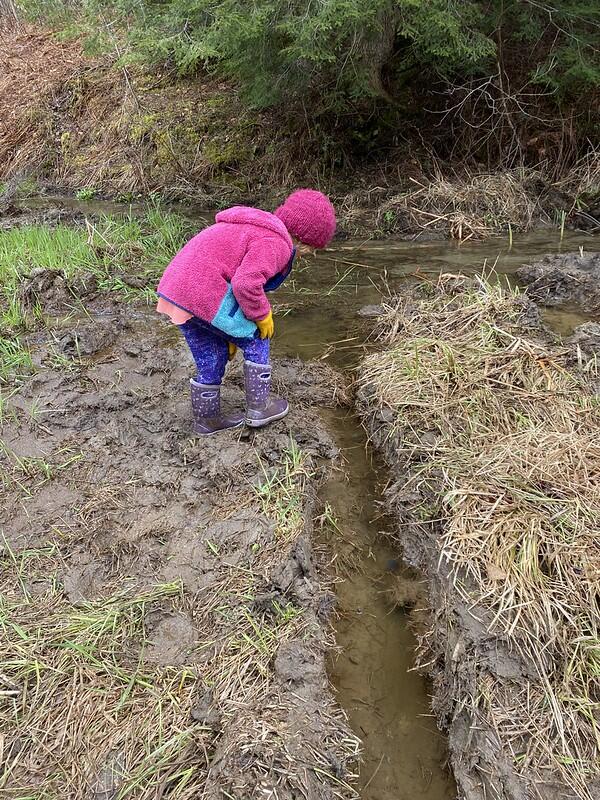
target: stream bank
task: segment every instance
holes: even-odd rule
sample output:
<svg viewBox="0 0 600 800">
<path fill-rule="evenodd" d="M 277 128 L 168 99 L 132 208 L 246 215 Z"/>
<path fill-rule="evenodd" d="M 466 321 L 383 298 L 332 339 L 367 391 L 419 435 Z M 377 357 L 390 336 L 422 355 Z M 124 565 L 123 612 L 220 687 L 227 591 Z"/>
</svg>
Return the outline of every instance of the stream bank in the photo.
<svg viewBox="0 0 600 800">
<path fill-rule="evenodd" d="M 384 302 L 376 328 L 382 347 L 364 359 L 360 370 L 358 403 L 371 438 L 392 469 L 386 504 L 396 521 L 397 541 L 407 562 L 426 574 L 433 613 L 421 639 L 421 656 L 434 680 L 434 708 L 440 725 L 448 730 L 451 761 L 461 797 L 472 800 L 494 797 L 516 800 L 533 796 L 541 799 L 597 798 L 600 785 L 597 710 L 598 555 L 599 513 L 596 476 L 600 460 L 596 352 L 582 350 L 579 330 L 564 344 L 545 327 L 537 307 L 528 299 L 482 281 L 449 274 Z"/>
<path fill-rule="evenodd" d="M 0 210 L 17 197 L 67 193 L 82 200 L 105 198 L 136 203 L 150 195 L 213 209 L 243 203 L 272 209 L 298 185 L 316 186 L 331 196 L 339 214 L 341 235 L 348 237 L 393 237 L 466 240 L 525 232 L 539 227 L 599 229 L 598 156 L 592 150 L 558 180 L 546 151 L 527 168 L 504 169 L 504 160 L 486 165 L 473 160 L 437 158 L 410 124 L 393 146 L 378 147 L 367 132 L 349 124 L 345 138 L 343 118 L 330 131 L 300 114 L 287 118 L 275 109 L 256 110 L 244 100 L 236 86 L 206 74 L 180 81 L 172 72 L 124 62 L 111 51 L 89 56 L 80 39 L 59 37 L 51 30 L 25 24 L 18 32 L 4 32 L 0 64 L 0 190 Z"/>
</svg>

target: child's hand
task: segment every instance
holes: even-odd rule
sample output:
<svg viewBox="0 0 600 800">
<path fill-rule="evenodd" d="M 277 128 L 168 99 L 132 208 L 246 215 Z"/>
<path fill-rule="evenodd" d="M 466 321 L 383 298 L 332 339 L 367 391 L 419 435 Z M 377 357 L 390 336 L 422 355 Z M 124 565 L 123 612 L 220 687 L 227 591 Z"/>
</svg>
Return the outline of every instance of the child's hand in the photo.
<svg viewBox="0 0 600 800">
<path fill-rule="evenodd" d="M 234 358 L 237 351 L 237 347 L 234 343 L 230 342 L 228 342 L 228 360 L 232 360 Z"/>
<path fill-rule="evenodd" d="M 271 310 L 268 315 L 262 320 L 256 321 L 256 324 L 259 330 L 261 339 L 272 338 L 274 334 L 274 324 Z"/>
</svg>

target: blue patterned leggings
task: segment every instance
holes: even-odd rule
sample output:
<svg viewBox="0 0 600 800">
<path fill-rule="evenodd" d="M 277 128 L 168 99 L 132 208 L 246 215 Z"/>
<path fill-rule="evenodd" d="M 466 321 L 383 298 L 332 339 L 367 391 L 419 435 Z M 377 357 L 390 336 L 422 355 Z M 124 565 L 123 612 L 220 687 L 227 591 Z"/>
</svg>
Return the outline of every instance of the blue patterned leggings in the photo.
<svg viewBox="0 0 600 800">
<path fill-rule="evenodd" d="M 228 342 L 235 344 L 243 353 L 245 360 L 260 364 L 269 364 L 270 344 L 269 339 L 251 338 L 240 339 L 227 337 L 215 328 L 197 318 L 195 316 L 182 325 L 178 326 L 182 332 L 189 347 L 197 367 L 197 382 L 207 385 L 221 385 L 228 359 Z"/>
</svg>

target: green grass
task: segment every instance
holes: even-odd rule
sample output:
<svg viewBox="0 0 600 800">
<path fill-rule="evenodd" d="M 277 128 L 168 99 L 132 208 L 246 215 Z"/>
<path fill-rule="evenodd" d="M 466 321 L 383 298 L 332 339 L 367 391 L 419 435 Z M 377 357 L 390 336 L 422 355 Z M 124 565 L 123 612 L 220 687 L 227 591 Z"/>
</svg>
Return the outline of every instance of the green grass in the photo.
<svg viewBox="0 0 600 800">
<path fill-rule="evenodd" d="M 84 272 L 91 272 L 98 278 L 100 289 L 125 293 L 130 298 L 145 293 L 125 286 L 122 277 L 132 274 L 153 281 L 193 231 L 191 224 L 179 216 L 164 213 L 156 207 L 141 218 L 129 217 L 103 217 L 95 225 L 89 224 L 85 229 L 62 224 L 54 228 L 37 225 L 14 228 L 0 235 L 0 279 L 4 301 L 0 321 L 14 325 L 23 321 L 14 310 L 14 298 L 21 280 L 35 268 L 60 270 L 68 280 Z"/>
<path fill-rule="evenodd" d="M 276 535 L 282 539 L 290 539 L 303 524 L 303 498 L 304 486 L 307 476 L 305 458 L 292 438 L 289 447 L 284 452 L 280 467 L 275 470 L 268 470 L 262 465 L 264 479 L 256 489 L 264 513 L 276 521 Z"/>
<path fill-rule="evenodd" d="M 78 200 L 91 200 L 95 198 L 98 193 L 97 190 L 91 187 L 84 187 L 77 191 L 75 195 Z"/>
<path fill-rule="evenodd" d="M 165 213 L 157 205 L 141 217 L 102 217 L 95 223 L 80 227 L 63 224 L 53 228 L 37 225 L 25 226 L 0 233 L 0 381 L 7 381 L 32 369 L 31 356 L 22 339 L 22 334 L 36 327 L 44 317 L 43 298 L 25 297 L 22 291 L 28 276 L 34 269 L 60 271 L 69 284 L 82 275 L 91 273 L 95 277 L 99 290 L 109 296 L 125 301 L 153 301 L 156 282 L 165 266 L 195 230 L 193 224 L 178 215 Z M 135 275 L 139 286 L 132 287 L 127 284 L 127 276 Z"/>
<path fill-rule="evenodd" d="M 22 345 L 20 338 L 17 337 L 13 338 L 0 338 L 0 382 L 7 381 L 13 374 L 28 371 L 32 368 L 32 363 L 31 356 L 27 348 Z"/>
</svg>

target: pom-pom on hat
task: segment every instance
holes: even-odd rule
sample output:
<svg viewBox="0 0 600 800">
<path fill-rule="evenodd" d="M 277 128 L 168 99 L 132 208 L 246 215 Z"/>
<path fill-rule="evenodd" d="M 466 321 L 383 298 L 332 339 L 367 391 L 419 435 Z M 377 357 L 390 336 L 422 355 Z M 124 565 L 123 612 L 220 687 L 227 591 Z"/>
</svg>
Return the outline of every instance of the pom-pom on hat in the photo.
<svg viewBox="0 0 600 800">
<path fill-rule="evenodd" d="M 284 224 L 291 235 L 303 243 L 315 248 L 323 248 L 327 246 L 333 237 L 336 229 L 336 222 L 335 211 L 329 199 L 319 191 L 307 189 L 301 189 L 292 193 L 274 213 Z"/>
</svg>

